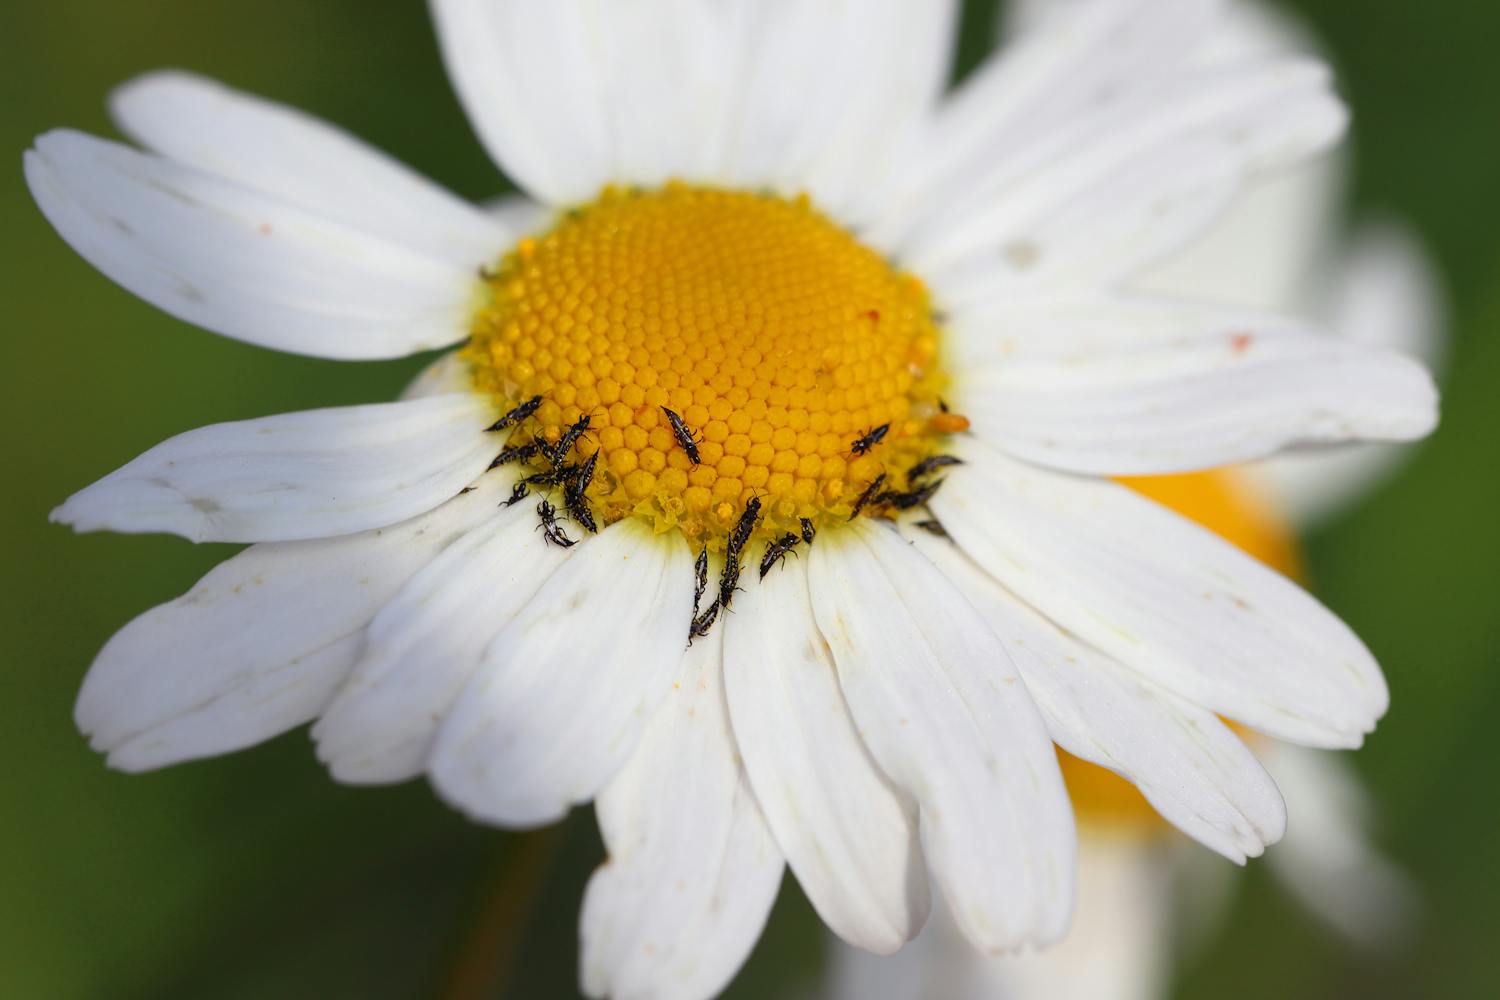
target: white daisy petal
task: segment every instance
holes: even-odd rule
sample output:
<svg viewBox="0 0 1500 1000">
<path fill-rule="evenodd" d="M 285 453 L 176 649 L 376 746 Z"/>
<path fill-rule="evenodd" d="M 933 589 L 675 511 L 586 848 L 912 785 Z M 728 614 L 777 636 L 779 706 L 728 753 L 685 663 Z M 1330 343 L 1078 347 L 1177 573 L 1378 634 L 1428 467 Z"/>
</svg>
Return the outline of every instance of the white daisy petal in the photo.
<svg viewBox="0 0 1500 1000">
<path fill-rule="evenodd" d="M 996 951 L 1055 941 L 1064 933 L 1073 901 L 1074 827 L 1069 804 L 1046 728 L 1008 658 L 1003 643 L 942 573 L 893 531 L 880 526 L 854 524 L 815 543 L 808 561 L 814 617 L 837 665 L 840 683 L 866 745 L 885 773 L 919 802 L 921 842 L 929 865 L 964 935 L 983 950 Z"/>
<path fill-rule="evenodd" d="M 893 0 L 856 3 L 792 0 L 772 8 L 756 3 L 705 4 L 689 0 L 639 0 L 630 4 L 563 0 L 552 13 L 555 24 L 538 24 L 530 7 L 465 0 L 433 0 L 454 80 L 490 150 L 529 190 L 560 204 L 591 196 L 605 182 L 657 184 L 674 176 L 736 186 L 783 186 L 815 192 L 836 213 L 873 201 L 871 177 L 881 173 L 946 82 L 956 4 L 953 0 L 916 4 Z M 556 84 L 559 65 L 586 67 L 564 86 Z M 523 94 L 524 101 L 495 96 L 498 92 Z M 531 61 L 537 70 L 506 72 Z"/>
<path fill-rule="evenodd" d="M 477 394 L 450 394 L 414 401 L 315 410 L 204 427 L 173 437 L 73 496 L 52 513 L 52 519 L 82 532 L 105 529 L 125 533 L 170 532 L 195 541 L 288 541 L 346 534 L 395 523 L 437 506 L 481 475 L 498 449 L 498 441 L 480 432 L 493 418 L 491 401 Z"/>
<path fill-rule="evenodd" d="M 1329 144 L 1341 134 L 1347 115 L 1328 89 L 1328 72 L 1320 64 L 1288 61 L 1241 67 L 1204 69 L 1148 89 L 1124 103 L 1085 116 L 995 166 L 932 216 L 907 247 L 904 259 L 956 301 L 1098 287 L 1124 279 L 1186 243 L 1223 209 L 1246 173 L 1295 161 Z"/>
<path fill-rule="evenodd" d="M 1203 35 L 1193 56 L 1197 62 L 1220 63 L 1292 52 L 1316 52 L 1319 47 L 1308 26 L 1289 12 L 1260 0 L 1217 0 L 1212 10 L 1215 16 L 1212 30 Z M 1049 17 L 1064 16 L 1094 0 L 1014 0 L 1006 5 L 1005 16 L 997 27 L 997 41 L 1003 44 L 1013 37 L 1035 29 Z"/>
<path fill-rule="evenodd" d="M 837 114 L 852 58 L 843 43 L 854 22 L 853 4 L 793 0 L 775 7 L 747 2 L 732 3 L 726 10 L 726 65 L 722 73 L 726 95 L 721 116 L 715 165 L 729 185 L 791 187 L 801 178 L 803 166 L 837 125 Z"/>
<path fill-rule="evenodd" d="M 1040 30 L 1027 33 L 979 67 L 938 109 L 889 206 L 889 214 L 880 227 L 886 241 L 905 231 L 936 205 L 973 190 L 975 181 L 1036 147 L 1066 124 L 1118 102 L 1180 70 L 1185 50 L 1208 24 L 1212 0 L 1103 0 L 1079 6 Z"/>
<path fill-rule="evenodd" d="M 948 310 L 957 311 L 982 303 L 1077 297 L 1110 287 L 1192 240 L 1231 203 L 1239 175 L 1232 157 L 1209 142 L 1188 139 L 1170 149 L 1157 152 L 1111 175 L 1108 183 L 1060 204 L 1056 213 L 1024 227 L 1028 232 L 1014 239 L 996 240 L 944 268 L 930 270 L 935 291 Z"/>
<path fill-rule="evenodd" d="M 592 197 L 611 178 L 612 150 L 604 89 L 590 43 L 602 26 L 592 10 L 580 0 L 557 0 L 543 4 L 495 0 L 431 0 L 430 5 L 449 76 L 479 137 L 497 163 L 532 197 L 558 206 Z"/>
<path fill-rule="evenodd" d="M 724 699 L 720 632 L 695 642 L 682 663 L 681 679 L 647 727 L 635 755 L 596 800 L 596 811 L 608 856 L 589 881 L 581 917 L 581 977 L 585 994 L 617 1000 L 702 1000 L 719 994 L 745 960 L 758 937 L 776 895 L 784 864 L 742 770 Z"/>
<path fill-rule="evenodd" d="M 1389 698 L 1383 677 L 1367 649 L 1341 621 L 1298 586 L 1205 529 L 1114 483 L 1053 473 L 1011 459 L 971 442 L 960 451 L 967 464 L 954 470 L 930 505 L 957 544 L 1006 588 L 1072 634 L 1161 685 L 1213 711 L 1288 741 L 1331 747 L 1358 746 L 1385 710 Z"/>
<path fill-rule="evenodd" d="M 1211 713 L 1158 687 L 1068 636 L 1000 587 L 950 542 L 913 529 L 907 537 L 944 572 L 1000 636 L 1048 726 L 1052 739 L 1073 755 L 1110 769 L 1131 781 L 1164 817 L 1198 840 L 1237 863 L 1258 855 L 1285 832 L 1286 812 L 1276 786 L 1247 747 Z"/>
<path fill-rule="evenodd" d="M 1340 228 L 1346 156 L 1333 152 L 1290 167 L 1250 178 L 1221 216 L 1187 245 L 1144 272 L 1131 276 L 1129 287 L 1150 295 L 1222 302 L 1274 310 L 1300 306 L 1301 291 L 1323 284 L 1325 259 Z"/>
<path fill-rule="evenodd" d="M 580 542 L 530 602 L 491 642 L 480 667 L 441 726 L 428 770 L 441 795 L 476 818 L 508 825 L 533 825 L 560 819 L 571 805 L 592 799 L 631 755 L 646 720 L 668 690 L 682 658 L 691 610 L 693 561 L 680 535 L 655 536 L 649 526 L 630 518 Z"/>
<path fill-rule="evenodd" d="M 405 780 L 423 772 L 440 721 L 476 670 L 490 641 L 515 617 L 563 562 L 568 550 L 549 544 L 537 530 L 536 501 L 525 502 L 498 512 L 489 522 L 453 544 L 414 577 L 377 614 L 367 630 L 363 649 L 352 675 L 314 728 L 319 756 L 341 782 L 375 783 Z"/>
<path fill-rule="evenodd" d="M 466 203 L 396 161 L 345 132 L 300 111 L 242 93 L 192 73 L 172 69 L 145 74 L 113 91 L 110 108 L 122 131 L 143 146 L 176 161 L 282 199 L 301 208 L 467 270 L 497 257 L 517 236 L 477 207 Z"/>
<path fill-rule="evenodd" d="M 720 6 L 689 0 L 636 0 L 626 3 L 594 1 L 583 5 L 593 29 L 585 40 L 592 48 L 590 59 L 601 78 L 609 133 L 609 180 L 654 186 L 673 178 L 701 179 L 711 176 L 720 143 L 717 137 L 726 124 L 723 109 L 730 81 L 724 79 L 732 57 L 731 40 L 726 35 L 727 14 Z"/>
<path fill-rule="evenodd" d="M 1123 300 L 1099 305 L 1022 308 L 963 316 L 955 321 L 964 361 L 962 404 L 977 436 L 1011 454 L 1064 470 L 1103 475 L 1156 474 L 1189 471 L 1262 458 L 1288 446 L 1363 440 L 1411 440 L 1428 434 L 1437 422 L 1437 391 L 1427 370 L 1410 358 L 1309 330 L 1300 323 L 1251 311 L 1233 312 L 1168 302 Z"/>
<path fill-rule="evenodd" d="M 304 723 L 322 711 L 356 659 L 364 627 L 409 578 L 452 541 L 490 516 L 509 483 L 503 475 L 482 478 L 476 489 L 401 525 L 334 539 L 254 546 L 216 567 L 183 597 L 144 613 L 112 637 L 96 659 L 84 683 L 75 710 L 76 721 L 97 750 L 109 752 L 111 765 L 127 770 L 142 770 L 239 749 Z"/>
<path fill-rule="evenodd" d="M 888 955 L 917 934 L 929 913 L 929 891 L 916 831 L 916 803 L 881 774 L 861 741 L 840 690 L 832 657 L 814 625 L 805 570 L 794 563 L 737 595 L 725 629 L 725 680 L 735 735 L 758 801 L 799 883 L 825 923 L 845 940 L 870 951 Z"/>
<path fill-rule="evenodd" d="M 1334 335 L 1354 342 L 1402 352 L 1419 359 L 1440 376 L 1445 362 L 1446 334 L 1439 282 L 1431 262 L 1411 233 L 1386 223 L 1361 230 L 1346 250 L 1336 272 L 1320 279 L 1334 299 L 1328 321 Z M 1255 466 L 1254 473 L 1263 477 L 1295 525 L 1306 530 L 1369 493 L 1411 456 L 1411 450 L 1385 444 L 1325 451 L 1280 454 Z"/>
<path fill-rule="evenodd" d="M 245 185 L 112 142 L 61 129 L 39 137 L 23 159 L 28 185 L 47 219 L 79 254 L 121 286 L 174 316 L 229 337 L 290 352 L 342 359 L 391 358 L 451 344 L 465 337 L 477 279 L 473 266 L 461 266 Z"/>
<path fill-rule="evenodd" d="M 825 210 L 858 224 L 884 211 L 890 172 L 935 104 L 949 75 L 958 5 L 951 0 L 911 3 L 906 0 L 867 0 L 833 3 L 820 0 L 772 9 L 760 4 L 742 3 L 738 6 L 744 21 L 736 34 L 754 40 L 746 66 L 739 74 L 741 112 L 725 116 L 734 133 L 729 170 L 743 183 L 778 183 L 810 192 Z"/>
</svg>

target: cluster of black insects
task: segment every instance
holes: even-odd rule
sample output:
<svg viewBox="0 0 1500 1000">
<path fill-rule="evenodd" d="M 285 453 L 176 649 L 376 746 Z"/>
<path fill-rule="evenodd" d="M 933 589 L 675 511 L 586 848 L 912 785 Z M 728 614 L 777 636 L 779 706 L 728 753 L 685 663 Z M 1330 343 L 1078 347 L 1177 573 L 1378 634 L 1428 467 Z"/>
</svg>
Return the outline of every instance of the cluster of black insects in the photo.
<svg viewBox="0 0 1500 1000">
<path fill-rule="evenodd" d="M 729 537 L 716 598 L 700 613 L 699 606 L 708 586 L 708 553 L 706 545 L 697 556 L 694 609 L 689 631 L 689 642 L 708 633 L 721 611 L 728 611 L 737 590 L 743 552 L 760 520 L 760 499 L 751 497 Z M 933 455 L 916 464 L 906 474 L 905 490 L 886 490 L 887 474 L 881 473 L 859 496 L 849 517 L 850 522 L 868 507 L 888 507 L 902 512 L 926 504 L 944 481 L 930 478 L 940 469 L 963 463 L 951 455 Z M 812 545 L 817 531 L 809 518 L 799 518 L 800 534 L 788 532 L 767 544 L 759 568 L 759 578 L 763 580 L 770 571 L 800 544 Z M 873 429 L 851 443 L 851 451 L 856 456 L 865 454 L 885 437 L 889 430 L 889 423 Z M 678 416 L 668 409 L 667 413 L 679 441 L 693 443 L 691 433 Z M 915 525 L 937 535 L 946 536 L 938 520 L 929 518 Z M 696 447 L 688 453 L 696 462 Z"/>
<path fill-rule="evenodd" d="M 590 533 L 597 533 L 597 525 L 585 493 L 593 480 L 598 456 L 597 451 L 578 464 L 567 460 L 576 443 L 590 429 L 591 417 L 585 414 L 552 443 L 539 439 L 523 444 L 505 447 L 488 467 L 492 469 L 512 462 L 529 460 L 539 455 L 547 460 L 549 468 L 517 481 L 505 506 L 513 506 L 527 496 L 533 486 L 562 487 L 567 515 Z M 542 499 L 537 508 L 540 524 L 549 543 L 569 548 L 576 543 L 557 522 L 557 509 L 546 499 Z M 516 406 L 488 428 L 487 432 L 498 432 L 513 426 L 533 414 L 542 404 L 544 397 L 537 395 Z"/>
<path fill-rule="evenodd" d="M 589 532 L 597 533 L 597 525 L 585 494 L 595 473 L 597 451 L 581 462 L 569 462 L 569 455 L 580 438 L 590 429 L 591 417 L 585 413 L 552 444 L 538 438 L 527 443 L 505 447 L 488 468 L 542 456 L 550 467 L 517 481 L 505 506 L 512 506 L 526 497 L 533 486 L 562 488 L 567 515 Z M 708 634 L 721 612 L 729 611 L 739 583 L 742 556 L 761 519 L 761 499 L 751 497 L 728 538 L 716 598 L 700 612 L 701 601 L 708 588 L 708 551 L 705 545 L 695 563 L 695 595 L 688 642 Z M 930 478 L 941 468 L 962 464 L 960 459 L 947 455 L 933 455 L 914 465 L 906 474 L 905 490 L 886 490 L 887 474 L 883 472 L 860 493 L 849 517 L 850 522 L 868 507 L 888 507 L 901 512 L 927 504 L 944 480 Z M 787 532 L 767 545 L 759 566 L 760 580 L 800 544 L 811 546 L 817 533 L 811 519 L 799 517 L 800 533 Z M 544 497 L 536 508 L 547 542 L 566 547 L 576 544 L 557 521 L 558 509 Z M 662 406 L 676 440 L 693 464 L 701 464 L 697 438 L 679 414 Z M 544 400 L 539 394 L 517 405 L 486 430 L 497 433 L 515 425 L 535 413 Z M 883 440 L 891 426 L 883 423 L 851 442 L 852 455 L 863 456 Z M 928 519 L 914 523 L 935 535 L 946 535 L 939 521 Z"/>
<path fill-rule="evenodd" d="M 708 551 L 706 545 L 701 549 L 695 564 L 695 581 L 694 609 L 689 631 L 689 642 L 708 633 L 721 611 L 729 611 L 735 593 L 740 589 L 738 583 L 741 572 L 741 558 L 761 518 L 761 500 L 753 496 L 747 503 L 727 542 L 724 563 L 720 576 L 717 595 L 706 609 L 698 611 L 708 584 Z M 800 536 L 789 531 L 779 539 L 768 544 L 759 566 L 759 578 L 763 580 L 770 570 L 799 544 L 812 545 L 817 531 L 809 518 L 800 518 Z"/>
<path fill-rule="evenodd" d="M 906 489 L 897 491 L 884 489 L 889 477 L 883 472 L 865 488 L 856 500 L 849 518 L 851 522 L 868 506 L 889 507 L 902 512 L 924 505 L 935 495 L 943 480 L 924 481 L 940 468 L 962 464 L 960 459 L 947 455 L 934 455 L 914 465 L 906 474 Z M 884 426 L 876 430 L 884 431 Z"/>
</svg>

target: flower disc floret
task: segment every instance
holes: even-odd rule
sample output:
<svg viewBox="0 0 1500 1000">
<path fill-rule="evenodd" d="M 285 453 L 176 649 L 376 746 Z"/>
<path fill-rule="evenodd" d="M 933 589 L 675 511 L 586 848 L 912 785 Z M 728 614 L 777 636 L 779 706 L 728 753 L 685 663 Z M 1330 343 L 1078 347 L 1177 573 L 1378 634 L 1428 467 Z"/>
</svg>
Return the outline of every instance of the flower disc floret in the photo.
<svg viewBox="0 0 1500 1000">
<path fill-rule="evenodd" d="M 822 214 L 806 199 L 671 183 L 657 190 L 607 188 L 593 203 L 566 213 L 548 233 L 521 241 L 484 279 L 484 295 L 466 352 L 478 390 L 495 396 L 500 413 L 540 396 L 535 412 L 516 422 L 510 445 L 555 445 L 586 416 L 588 424 L 566 457 L 545 446 L 525 458 L 540 473 L 563 460 L 579 462 L 598 452 L 587 496 L 607 524 L 629 516 L 649 518 L 658 530 L 680 529 L 692 542 L 719 550 L 751 497 L 759 497 L 764 515 L 756 534 L 766 539 L 797 528 L 804 517 L 819 527 L 848 520 L 861 497 L 881 475 L 892 490 L 964 420 L 943 410 L 939 332 L 926 288 Z M 855 444 L 885 427 L 875 443 Z"/>
</svg>

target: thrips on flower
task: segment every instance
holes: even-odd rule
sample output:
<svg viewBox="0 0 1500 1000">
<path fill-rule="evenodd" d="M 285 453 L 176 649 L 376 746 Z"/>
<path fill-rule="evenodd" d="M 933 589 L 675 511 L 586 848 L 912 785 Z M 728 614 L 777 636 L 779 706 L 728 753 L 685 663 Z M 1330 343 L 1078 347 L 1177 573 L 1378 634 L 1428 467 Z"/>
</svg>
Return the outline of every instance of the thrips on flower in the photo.
<svg viewBox="0 0 1500 1000">
<path fill-rule="evenodd" d="M 702 464 L 698 449 L 698 442 L 693 432 L 676 412 L 664 405 L 661 409 L 668 419 L 677 442 L 694 465 Z"/>
<path fill-rule="evenodd" d="M 486 432 L 496 432 L 509 427 L 530 416 L 539 408 L 544 399 L 541 395 L 536 395 L 518 404 L 488 428 Z"/>
<path fill-rule="evenodd" d="M 590 533 L 597 533 L 598 529 L 589 506 L 587 491 L 592 480 L 597 462 L 597 450 L 573 470 L 564 483 L 565 505 L 570 517 L 581 525 Z"/>
<path fill-rule="evenodd" d="M 538 526 L 543 530 L 544 536 L 548 542 L 566 548 L 576 544 L 576 540 L 569 538 L 556 519 L 556 510 L 551 503 L 544 499 L 538 504 L 537 511 L 540 522 Z"/>
<path fill-rule="evenodd" d="M 848 520 L 853 521 L 864 509 L 868 505 L 881 495 L 881 490 L 887 478 L 887 474 L 882 472 L 866 486 L 864 490 L 859 494 L 854 503 Z"/>
<path fill-rule="evenodd" d="M 759 566 L 759 577 L 763 580 L 776 563 L 784 559 L 786 555 L 791 554 L 801 540 L 796 534 L 788 532 L 779 539 L 772 542 L 767 543 L 763 557 Z"/>
<path fill-rule="evenodd" d="M 885 423 L 870 430 L 853 441 L 851 445 L 851 453 L 857 456 L 863 455 L 882 440 L 890 430 L 890 423 Z"/>
</svg>

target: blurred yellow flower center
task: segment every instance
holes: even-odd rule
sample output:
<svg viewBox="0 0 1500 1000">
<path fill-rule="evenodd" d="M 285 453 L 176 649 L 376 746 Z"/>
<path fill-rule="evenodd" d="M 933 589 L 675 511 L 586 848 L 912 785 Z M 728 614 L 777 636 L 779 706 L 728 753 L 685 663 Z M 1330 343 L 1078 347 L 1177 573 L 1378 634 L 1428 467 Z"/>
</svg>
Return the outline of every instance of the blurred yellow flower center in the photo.
<svg viewBox="0 0 1500 1000">
<path fill-rule="evenodd" d="M 816 210 L 807 200 L 673 183 L 656 190 L 606 189 L 594 202 L 564 215 L 549 233 L 521 241 L 484 280 L 485 299 L 475 316 L 466 355 L 478 390 L 493 395 L 501 414 L 541 397 L 534 410 L 516 418 L 508 446 L 547 445 L 516 458 L 536 473 L 598 455 L 586 495 L 604 524 L 632 515 L 649 518 L 659 531 L 679 529 L 694 543 L 720 550 L 751 497 L 759 497 L 763 518 L 755 535 L 766 539 L 797 531 L 803 517 L 819 527 L 848 520 L 860 498 L 883 473 L 882 490 L 904 490 L 907 471 L 936 451 L 943 435 L 967 425 L 940 405 L 946 378 L 938 364 L 939 335 L 926 289 Z"/>
</svg>

